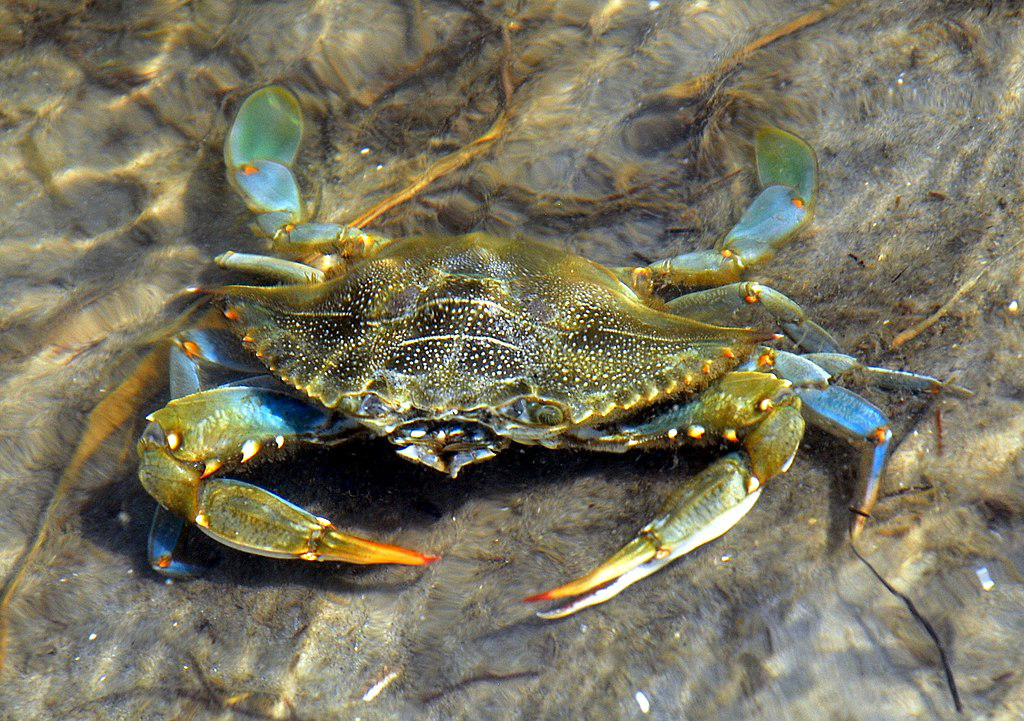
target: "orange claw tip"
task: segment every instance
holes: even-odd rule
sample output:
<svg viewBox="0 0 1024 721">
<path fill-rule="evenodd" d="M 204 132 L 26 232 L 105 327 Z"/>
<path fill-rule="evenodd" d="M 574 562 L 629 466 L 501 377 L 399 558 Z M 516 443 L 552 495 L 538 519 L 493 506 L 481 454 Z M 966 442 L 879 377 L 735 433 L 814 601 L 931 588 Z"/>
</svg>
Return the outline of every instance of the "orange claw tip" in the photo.
<svg viewBox="0 0 1024 721">
<path fill-rule="evenodd" d="M 555 600 L 583 594 L 593 590 L 615 579 L 621 572 L 617 570 L 609 572 L 603 567 L 599 568 L 587 575 L 563 585 L 523 599 L 524 602 L 533 602 Z"/>
<path fill-rule="evenodd" d="M 536 594 L 522 599 L 524 603 L 529 603 L 553 600 L 560 597 L 559 596 L 553 595 L 557 589 L 552 589 L 552 590 Z"/>
<path fill-rule="evenodd" d="M 615 575 L 610 578 L 596 577 L 592 574 L 570 582 L 562 586 L 524 598 L 523 602 L 527 603 L 562 599 L 572 596 L 579 596 L 595 590 L 615 580 Z"/>
<path fill-rule="evenodd" d="M 422 553 L 404 548 L 371 542 L 367 541 L 365 546 L 359 550 L 358 558 L 348 559 L 343 559 L 351 562 L 365 564 L 391 564 L 415 566 L 426 566 L 440 559 L 440 556 Z"/>
<path fill-rule="evenodd" d="M 657 556 L 659 549 L 655 548 L 647 539 L 641 536 L 633 539 L 607 560 L 589 573 L 554 589 L 524 599 L 525 602 L 552 600 L 589 593 L 618 579 L 624 574 Z"/>
</svg>

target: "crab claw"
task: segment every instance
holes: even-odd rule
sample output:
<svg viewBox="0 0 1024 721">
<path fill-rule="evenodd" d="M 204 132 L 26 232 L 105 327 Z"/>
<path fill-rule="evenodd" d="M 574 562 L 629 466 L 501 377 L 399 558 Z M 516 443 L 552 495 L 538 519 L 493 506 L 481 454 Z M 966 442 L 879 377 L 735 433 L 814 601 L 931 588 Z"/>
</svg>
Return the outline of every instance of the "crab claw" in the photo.
<svg viewBox="0 0 1024 721">
<path fill-rule="evenodd" d="M 550 619 L 561 618 L 587 607 L 607 601 L 632 584 L 652 574 L 679 557 L 725 533 L 752 508 L 760 494 L 761 485 L 754 482 L 745 459 L 731 453 L 706 469 L 671 497 L 657 517 L 620 550 L 588 574 L 557 588 L 526 598 L 526 602 L 553 600 L 574 596 L 579 596 L 567 605 L 537 614 L 541 618 Z"/>
<path fill-rule="evenodd" d="M 424 566 L 439 560 L 440 556 L 425 554 L 400 547 L 372 541 L 338 531 L 327 520 L 318 518 L 319 523 L 324 524 L 325 534 L 320 539 L 316 550 L 299 555 L 304 560 L 318 560 L 341 561 L 356 564 L 393 564 L 415 566 Z"/>
<path fill-rule="evenodd" d="M 584 594 L 623 577 L 656 557 L 659 550 L 651 538 L 641 534 L 627 544 L 610 558 L 589 573 L 554 589 L 525 598 L 523 602 L 534 602 L 552 600 Z"/>
</svg>

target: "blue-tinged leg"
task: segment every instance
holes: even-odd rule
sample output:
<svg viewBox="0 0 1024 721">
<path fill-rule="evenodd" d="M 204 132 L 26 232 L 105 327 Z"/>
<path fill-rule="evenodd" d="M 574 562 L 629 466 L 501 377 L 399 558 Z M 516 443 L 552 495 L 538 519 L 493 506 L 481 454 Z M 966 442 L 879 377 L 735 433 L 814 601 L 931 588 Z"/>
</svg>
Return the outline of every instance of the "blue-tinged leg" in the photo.
<svg viewBox="0 0 1024 721">
<path fill-rule="evenodd" d="M 872 386 L 888 390 L 896 390 L 933 393 L 946 392 L 962 397 L 970 397 L 974 395 L 973 391 L 928 375 L 863 365 L 853 357 L 840 353 L 830 352 L 807 353 L 803 357 L 825 370 L 834 378 L 848 375 Z"/>
<path fill-rule="evenodd" d="M 777 375 L 793 383 L 793 390 L 802 402 L 804 415 L 810 423 L 846 440 L 861 449 L 859 501 L 851 525 L 852 535 L 858 534 L 864 526 L 877 499 L 891 439 L 889 421 L 881 410 L 857 394 L 833 384 L 840 375 L 849 374 L 877 387 L 922 392 L 952 391 L 960 395 L 973 395 L 970 391 L 925 375 L 865 366 L 852 357 L 839 353 L 813 353 L 802 356 L 777 350 L 774 354 L 774 370 Z"/>
<path fill-rule="evenodd" d="M 807 351 L 834 353 L 839 351 L 838 343 L 825 329 L 810 319 L 799 305 L 781 292 L 756 282 L 746 281 L 716 287 L 683 295 L 667 302 L 665 306 L 666 311 L 695 320 L 715 324 L 728 324 L 735 313 L 749 309 L 765 313 L 801 349 Z"/>
<path fill-rule="evenodd" d="M 342 251 L 345 256 L 364 256 L 372 248 L 391 242 L 386 238 L 367 234 L 355 228 L 335 223 L 306 223 L 301 193 L 292 169 L 302 140 L 303 122 L 298 101 L 291 92 L 281 86 L 268 86 L 253 93 L 243 103 L 229 131 L 224 148 L 228 179 L 256 218 L 259 229 L 272 239 L 278 253 L 300 258 L 313 253 Z M 287 261 L 264 259 L 257 261 L 251 258 L 236 258 L 234 263 L 249 263 L 244 270 L 284 279 L 288 282 L 317 282 L 319 270 L 286 266 Z M 232 267 L 223 256 L 217 262 L 226 267 Z"/>
<path fill-rule="evenodd" d="M 206 565 L 185 561 L 182 554 L 187 534 L 184 522 L 157 503 L 150 528 L 147 547 L 148 560 L 152 569 L 160 574 L 177 579 L 187 579 L 198 575 L 206 570 Z M 179 398 L 199 391 L 202 386 L 200 375 L 200 359 L 215 364 L 217 360 L 218 333 L 205 331 L 186 331 L 175 338 L 169 353 L 169 390 L 172 398 Z"/>
<path fill-rule="evenodd" d="M 776 128 L 761 128 L 755 135 L 755 150 L 759 181 L 763 189 L 732 229 L 714 250 L 696 251 L 661 260 L 644 267 L 617 269 L 620 279 L 644 294 L 653 283 L 696 287 L 720 285 L 739 281 L 746 269 L 765 263 L 798 232 L 808 224 L 812 216 L 816 198 L 817 176 L 817 160 L 813 151 L 801 138 Z"/>
<path fill-rule="evenodd" d="M 207 565 L 183 560 L 183 548 L 187 533 L 186 525 L 184 521 L 175 516 L 158 504 L 154 513 L 148 539 L 148 557 L 151 568 L 162 575 L 177 579 L 188 579 L 201 574 L 207 569 Z"/>
<path fill-rule="evenodd" d="M 851 524 L 851 533 L 854 537 L 862 530 L 876 502 L 879 493 L 881 476 L 884 469 L 892 435 L 888 420 L 881 410 L 857 394 L 838 386 L 830 386 L 824 389 L 812 388 L 794 388 L 796 393 L 803 403 L 803 413 L 810 423 L 848 441 L 861 450 L 859 499 Z"/>
</svg>

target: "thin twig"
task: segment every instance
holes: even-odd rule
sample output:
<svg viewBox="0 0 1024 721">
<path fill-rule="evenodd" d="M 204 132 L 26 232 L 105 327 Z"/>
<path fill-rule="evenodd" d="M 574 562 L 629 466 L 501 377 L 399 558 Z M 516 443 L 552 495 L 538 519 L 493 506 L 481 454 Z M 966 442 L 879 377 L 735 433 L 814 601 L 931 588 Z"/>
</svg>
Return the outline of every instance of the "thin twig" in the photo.
<svg viewBox="0 0 1024 721">
<path fill-rule="evenodd" d="M 973 288 L 985 273 L 984 269 L 964 283 L 938 310 L 926 319 L 897 335 L 891 343 L 891 348 L 895 350 L 913 339 L 933 325 L 948 313 L 950 309 L 959 299 Z"/>
<path fill-rule="evenodd" d="M 464 166 L 476 157 L 487 151 L 496 139 L 501 136 L 508 119 L 507 113 L 504 109 L 489 130 L 468 145 L 434 163 L 409 185 L 376 205 L 350 223 L 351 227 L 361 229 L 383 214 L 413 198 L 436 180 Z"/>
</svg>

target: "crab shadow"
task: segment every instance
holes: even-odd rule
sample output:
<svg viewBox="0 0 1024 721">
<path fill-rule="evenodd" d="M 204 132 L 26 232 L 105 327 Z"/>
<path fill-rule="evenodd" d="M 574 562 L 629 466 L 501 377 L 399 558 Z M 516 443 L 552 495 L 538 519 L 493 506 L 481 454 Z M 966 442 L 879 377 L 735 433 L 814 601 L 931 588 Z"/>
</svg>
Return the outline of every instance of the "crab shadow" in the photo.
<svg viewBox="0 0 1024 721">
<path fill-rule="evenodd" d="M 435 548 L 449 541 L 444 527 L 463 515 L 468 504 L 504 509 L 527 496 L 543 496 L 552 499 L 534 506 L 535 517 L 522 525 L 565 530 L 581 536 L 606 530 L 615 521 L 597 522 L 594 517 L 621 502 L 620 495 L 634 496 L 618 514 L 634 519 L 619 535 L 624 539 L 655 512 L 665 494 L 710 462 L 716 454 L 703 450 L 650 451 L 619 455 L 514 447 L 487 463 L 469 467 L 455 479 L 401 459 L 384 439 L 360 439 L 332 448 L 304 447 L 285 458 L 262 462 L 229 475 L 261 486 L 333 522 L 344 531 L 426 552 L 460 555 L 459 547 Z M 189 557 L 208 567 L 202 578 L 211 583 L 252 588 L 294 585 L 321 590 L 383 591 L 407 586 L 415 577 L 395 567 L 362 566 L 340 563 L 308 563 L 249 554 L 224 546 L 191 527 L 184 548 Z M 139 485 L 133 465 L 86 498 L 81 513 L 83 538 L 112 554 L 122 556 L 140 579 L 164 580 L 150 569 L 145 552 L 155 502 Z M 843 453 L 846 444 L 812 430 L 807 441 L 821 452 L 811 453 L 812 463 L 828 463 L 823 472 L 835 480 L 828 492 L 828 548 L 834 553 L 846 540 L 849 500 L 847 482 L 852 480 L 853 455 Z M 800 483 L 775 482 L 780 491 L 764 498 L 759 505 L 770 518 L 785 518 L 788 505 L 807 502 Z M 594 496 L 564 500 L 579 485 Z M 520 581 L 509 579 L 509 594 L 521 596 Z M 608 479 L 607 483 L 587 483 L 594 478 Z M 581 514 L 576 529 L 574 513 Z"/>
<path fill-rule="evenodd" d="M 504 499 L 539 488 L 557 495 L 561 486 L 570 485 L 574 478 L 603 470 L 611 474 L 636 473 L 636 461 L 618 457 L 604 459 L 588 454 L 517 448 L 504 452 L 498 461 L 466 469 L 456 480 L 399 458 L 382 438 L 352 441 L 335 448 L 306 447 L 284 459 L 259 463 L 229 475 L 261 486 L 318 515 L 329 518 L 338 528 L 363 536 L 431 552 L 437 550 L 423 546 L 446 520 L 454 518 L 470 500 Z M 385 569 L 338 563 L 308 563 L 244 553 L 220 544 L 194 529 L 189 530 L 184 552 L 209 568 L 201 577 L 208 581 L 247 587 L 262 587 L 294 584 L 323 590 L 325 586 L 378 589 L 410 583 L 406 574 L 388 574 Z M 162 581 L 149 567 L 146 557 L 146 544 L 155 503 L 136 480 L 133 466 L 86 496 L 81 513 L 82 534 L 86 541 L 123 558 L 139 577 Z M 652 473 L 655 466 L 671 461 L 658 453 L 645 464 Z"/>
</svg>

